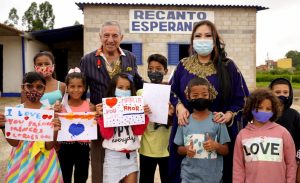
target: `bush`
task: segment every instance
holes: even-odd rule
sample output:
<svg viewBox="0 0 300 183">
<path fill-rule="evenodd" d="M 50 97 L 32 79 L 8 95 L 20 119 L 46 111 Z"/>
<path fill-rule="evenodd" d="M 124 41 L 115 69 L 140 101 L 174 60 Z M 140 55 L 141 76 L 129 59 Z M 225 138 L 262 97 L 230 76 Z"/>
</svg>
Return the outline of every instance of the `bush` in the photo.
<svg viewBox="0 0 300 183">
<path fill-rule="evenodd" d="M 287 74 L 281 75 L 277 75 L 267 74 L 257 73 L 256 80 L 256 82 L 270 82 L 275 79 L 278 78 L 284 78 L 290 81 L 291 82 L 296 83 L 300 83 L 300 75 L 291 75 Z"/>
</svg>

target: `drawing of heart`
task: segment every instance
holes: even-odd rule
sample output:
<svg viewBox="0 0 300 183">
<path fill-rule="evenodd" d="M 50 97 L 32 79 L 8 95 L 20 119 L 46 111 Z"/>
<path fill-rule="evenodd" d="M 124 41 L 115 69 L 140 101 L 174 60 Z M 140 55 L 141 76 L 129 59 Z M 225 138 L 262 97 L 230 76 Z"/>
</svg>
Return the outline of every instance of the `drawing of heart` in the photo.
<svg viewBox="0 0 300 183">
<path fill-rule="evenodd" d="M 24 119 L 27 120 L 30 118 L 27 116 L 25 116 Z"/>
<path fill-rule="evenodd" d="M 116 105 L 118 100 L 116 99 L 118 98 L 113 98 L 109 99 L 106 99 L 106 104 L 111 108 Z"/>
<path fill-rule="evenodd" d="M 80 134 L 85 131 L 84 125 L 80 124 L 74 124 L 74 123 L 70 125 L 69 129 L 69 133 L 70 133 L 74 136 L 76 136 Z"/>
<path fill-rule="evenodd" d="M 48 119 L 51 119 L 52 117 L 52 115 L 48 115 Z"/>
<path fill-rule="evenodd" d="M 45 119 L 49 116 L 45 114 L 41 116 L 43 117 L 41 118 Z"/>
<path fill-rule="evenodd" d="M 6 136 L 9 137 L 11 133 L 10 132 L 6 132 Z"/>
</svg>

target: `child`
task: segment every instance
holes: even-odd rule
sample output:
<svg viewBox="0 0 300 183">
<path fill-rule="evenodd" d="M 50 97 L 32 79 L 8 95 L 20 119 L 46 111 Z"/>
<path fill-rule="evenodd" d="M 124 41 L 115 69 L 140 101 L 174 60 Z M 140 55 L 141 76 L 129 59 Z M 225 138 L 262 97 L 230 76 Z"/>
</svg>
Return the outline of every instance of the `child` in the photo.
<svg viewBox="0 0 300 183">
<path fill-rule="evenodd" d="M 5 124 L 5 118 L 4 114 L 0 113 L 0 128 L 4 134 Z"/>
<path fill-rule="evenodd" d="M 299 162 L 300 158 L 300 133 L 299 135 L 300 129 L 300 114 L 294 109 L 290 108 L 293 102 L 293 90 L 291 84 L 288 79 L 281 78 L 277 78 L 270 83 L 269 87 L 273 92 L 280 100 L 284 107 L 282 115 L 276 122 L 286 128 L 290 133 L 294 141 L 296 149 L 299 152 L 297 157 Z M 297 182 L 300 182 L 300 165 L 298 162 Z"/>
<path fill-rule="evenodd" d="M 174 143 L 179 146 L 177 150 L 178 154 L 187 156 L 183 160 L 181 166 L 181 175 L 182 183 L 217 182 L 222 182 L 223 156 L 228 154 L 228 142 L 230 142 L 230 138 L 225 124 L 217 123 L 213 122 L 213 116 L 212 112 L 208 110 L 212 100 L 212 96 L 208 81 L 206 79 L 197 77 L 189 81 L 186 91 L 189 107 L 193 109 L 193 113 L 188 117 L 189 124 L 185 126 L 179 126 L 175 136 Z"/>
<path fill-rule="evenodd" d="M 103 167 L 104 167 L 103 176 L 103 183 L 116 183 L 121 181 L 133 183 L 138 183 L 137 176 L 138 170 L 137 158 L 137 154 L 136 150 L 140 147 L 138 135 L 142 135 L 149 121 L 147 115 L 146 117 L 145 124 L 141 125 L 137 125 L 111 128 L 104 128 L 103 118 L 98 118 L 99 120 L 100 130 L 101 134 L 104 139 L 102 146 L 105 148 L 105 157 Z M 131 75 L 124 73 L 119 73 L 114 76 L 108 88 L 107 97 L 118 97 L 135 96 L 136 92 L 132 77 Z M 102 105 L 97 105 L 96 107 L 97 111 L 101 116 L 102 113 Z M 145 114 L 149 114 L 150 110 L 148 106 L 145 104 L 144 109 Z M 126 142 L 121 139 L 131 139 Z"/>
<path fill-rule="evenodd" d="M 86 182 L 88 178 L 89 158 L 89 141 L 72 141 L 70 142 L 61 142 L 59 151 L 58 155 L 61 166 L 63 177 L 65 183 L 71 183 L 72 178 L 73 168 L 74 166 L 74 182 Z M 74 69 L 70 69 L 65 81 L 66 85 L 66 95 L 62 104 L 62 112 L 69 112 L 67 113 L 76 112 L 90 112 L 89 103 L 86 99 L 86 79 L 83 73 L 81 73 L 79 67 Z"/>
<path fill-rule="evenodd" d="M 54 69 L 55 67 L 53 54 L 50 52 L 44 51 L 35 55 L 34 60 L 34 67 L 35 71 L 43 75 L 46 80 L 46 85 L 45 92 L 41 99 L 41 101 L 43 101 L 48 100 L 48 101 L 50 105 L 54 105 L 57 100 L 61 100 L 63 95 L 65 91 L 65 84 L 55 79 Z M 22 93 L 21 102 L 24 102 L 24 96 Z"/>
<path fill-rule="evenodd" d="M 55 117 L 53 121 L 54 125 L 54 142 L 39 142 L 16 140 L 7 138 L 8 143 L 13 147 L 10 156 L 8 164 L 8 168 L 7 173 L 5 178 L 5 182 L 48 182 L 63 182 L 60 166 L 58 161 L 56 152 L 53 147 L 56 140 L 58 131 L 60 128 L 60 121 Z M 46 82 L 42 75 L 38 73 L 34 72 L 28 72 L 24 77 L 22 87 L 22 91 L 26 97 L 24 103 L 19 105 L 19 107 L 34 109 L 45 109 L 45 107 L 41 102 L 40 104 L 40 99 L 43 94 L 45 90 L 45 86 Z M 41 150 L 32 158 L 32 150 L 38 148 Z"/>
<path fill-rule="evenodd" d="M 250 122 L 238 135 L 235 143 L 234 152 L 233 179 L 233 183 L 256 182 L 272 183 L 276 182 L 281 183 L 294 183 L 296 178 L 296 168 L 297 168 L 295 156 L 295 148 L 293 140 L 288 131 L 283 127 L 275 123 L 281 113 L 281 105 L 278 99 L 271 91 L 260 89 L 261 90 L 256 90 L 248 97 L 243 113 L 244 117 Z"/>
<path fill-rule="evenodd" d="M 158 164 L 159 167 L 160 177 L 161 183 L 167 183 L 168 167 L 168 160 L 169 155 L 168 148 L 170 132 L 169 123 L 166 125 L 150 122 L 149 123 L 141 139 L 141 148 L 139 149 L 140 161 L 140 175 L 139 182 L 144 183 L 154 183 L 154 179 L 155 171 Z M 166 75 L 168 71 L 167 66 L 167 58 L 162 55 L 158 54 L 153 54 L 148 57 L 148 76 L 151 82 L 151 83 L 162 84 L 164 75 Z M 174 109 L 172 105 L 170 105 L 169 112 L 170 119 L 173 113 Z"/>
</svg>

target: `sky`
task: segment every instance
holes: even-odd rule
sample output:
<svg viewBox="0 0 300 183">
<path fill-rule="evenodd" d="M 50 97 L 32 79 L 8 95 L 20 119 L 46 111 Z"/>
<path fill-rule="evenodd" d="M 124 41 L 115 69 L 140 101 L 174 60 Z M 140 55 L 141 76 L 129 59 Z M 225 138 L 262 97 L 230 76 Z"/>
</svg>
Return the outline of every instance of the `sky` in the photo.
<svg viewBox="0 0 300 183">
<path fill-rule="evenodd" d="M 226 4 L 231 3 L 239 5 L 251 4 L 252 5 L 258 5 L 270 8 L 266 10 L 258 11 L 256 19 L 257 23 L 256 52 L 256 65 L 264 64 L 266 59 L 276 60 L 282 58 L 284 58 L 286 53 L 291 50 L 295 50 L 300 51 L 300 6 L 300 0 L 286 0 L 282 1 L 276 0 L 200 0 L 205 4 L 217 3 L 222 4 Z M 74 25 L 76 20 L 83 25 L 83 13 L 74 2 L 93 2 L 93 0 L 47 0 L 52 4 L 55 17 L 55 28 L 59 28 Z M 21 20 L 24 13 L 33 1 L 33 0 L 0 0 L 0 22 L 2 23 L 8 19 L 8 15 L 11 8 L 15 7 Z M 160 0 L 134 0 L 137 2 L 163 2 Z M 164 0 L 171 2 L 182 2 L 182 0 Z M 107 2 L 118 2 L 123 0 L 110 0 Z M 46 0 L 35 0 L 39 4 Z M 98 2 L 103 2 L 108 0 L 98 0 Z M 194 0 L 185 0 L 188 2 L 194 2 Z M 133 2 L 128 0 L 124 2 Z"/>
</svg>

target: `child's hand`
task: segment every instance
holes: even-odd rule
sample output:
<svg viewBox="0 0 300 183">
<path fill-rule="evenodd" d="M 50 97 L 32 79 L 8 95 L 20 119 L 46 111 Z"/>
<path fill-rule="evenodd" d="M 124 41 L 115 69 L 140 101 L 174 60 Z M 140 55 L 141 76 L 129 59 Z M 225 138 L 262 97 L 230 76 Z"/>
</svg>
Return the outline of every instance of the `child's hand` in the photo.
<svg viewBox="0 0 300 183">
<path fill-rule="evenodd" d="M 96 111 L 96 106 L 90 102 L 89 103 L 89 107 L 90 111 Z"/>
<path fill-rule="evenodd" d="M 97 104 L 96 107 L 96 117 L 101 117 L 103 114 L 103 104 L 101 103 L 99 104 Z"/>
<path fill-rule="evenodd" d="M 191 158 L 195 156 L 196 152 L 196 151 L 193 147 L 193 140 L 190 140 L 190 144 L 188 146 L 184 146 L 186 147 L 187 157 Z"/>
<path fill-rule="evenodd" d="M 54 111 L 60 113 L 62 109 L 62 105 L 58 99 L 53 106 Z"/>
<path fill-rule="evenodd" d="M 168 114 L 169 116 L 173 116 L 173 115 L 175 111 L 175 109 L 173 105 L 169 102 L 169 109 Z"/>
<path fill-rule="evenodd" d="M 61 120 L 60 122 L 59 118 L 53 118 L 52 123 L 53 123 L 54 131 L 59 131 L 61 128 Z"/>
<path fill-rule="evenodd" d="M 144 111 L 145 115 L 147 115 L 151 114 L 151 112 L 150 108 L 147 104 L 145 105 L 144 106 Z"/>
<path fill-rule="evenodd" d="M 209 139 L 203 143 L 203 148 L 207 151 L 213 151 L 217 149 L 217 147 L 218 143 L 212 139 L 208 133 L 204 134 L 206 135 L 206 139 Z"/>
</svg>

